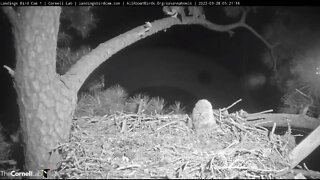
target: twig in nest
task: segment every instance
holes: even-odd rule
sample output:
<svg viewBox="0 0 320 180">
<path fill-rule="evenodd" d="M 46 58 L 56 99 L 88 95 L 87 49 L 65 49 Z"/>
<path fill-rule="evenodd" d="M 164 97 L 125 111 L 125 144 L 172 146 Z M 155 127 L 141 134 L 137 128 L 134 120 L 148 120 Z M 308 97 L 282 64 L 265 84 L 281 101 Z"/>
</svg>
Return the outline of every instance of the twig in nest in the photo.
<svg viewBox="0 0 320 180">
<path fill-rule="evenodd" d="M 138 164 L 134 164 L 132 165 L 127 166 L 119 167 L 115 170 L 122 170 L 134 168 L 139 168 L 142 166 Z"/>
<path fill-rule="evenodd" d="M 263 129 L 265 132 L 268 132 L 268 129 L 264 127 L 259 125 L 259 124 L 261 124 L 261 123 L 259 123 L 255 125 L 256 129 L 254 129 L 252 128 L 252 130 L 256 130 L 256 131 L 262 131 L 259 129 L 258 128 L 260 128 Z M 271 121 L 268 121 L 268 122 L 271 122 Z M 263 123 L 263 122 L 262 123 Z"/>
<path fill-rule="evenodd" d="M 122 127 L 121 131 L 122 133 L 126 131 L 127 127 L 125 126 L 127 125 L 126 118 L 124 118 L 122 122 Z"/>
<path fill-rule="evenodd" d="M 179 121 L 181 120 L 175 120 L 177 121 L 173 121 L 166 124 L 156 129 L 156 131 L 158 131 L 163 128 L 167 126 L 178 122 Z"/>
<path fill-rule="evenodd" d="M 222 111 L 230 109 L 232 107 L 238 103 L 242 101 L 242 99 L 240 99 L 238 100 L 226 108 L 223 108 Z"/>
<path fill-rule="evenodd" d="M 249 114 L 248 115 L 248 116 L 255 115 L 263 114 L 273 112 L 273 109 L 268 109 L 270 110 L 267 110 L 255 113 Z"/>
<path fill-rule="evenodd" d="M 274 132 L 276 128 L 276 123 L 274 122 L 272 129 L 269 135 L 269 139 L 272 141 L 276 140 L 274 138 Z"/>
<path fill-rule="evenodd" d="M 243 125 L 238 123 L 235 121 L 233 121 L 235 120 L 229 117 L 228 119 L 231 124 L 244 132 L 248 132 Z"/>
</svg>

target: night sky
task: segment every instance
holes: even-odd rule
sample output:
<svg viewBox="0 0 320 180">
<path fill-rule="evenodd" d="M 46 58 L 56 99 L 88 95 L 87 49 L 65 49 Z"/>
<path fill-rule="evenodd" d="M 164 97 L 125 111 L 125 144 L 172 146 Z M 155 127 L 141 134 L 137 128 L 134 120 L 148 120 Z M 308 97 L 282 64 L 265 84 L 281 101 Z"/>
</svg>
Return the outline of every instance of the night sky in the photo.
<svg viewBox="0 0 320 180">
<path fill-rule="evenodd" d="M 237 109 L 246 108 L 250 111 L 255 111 L 269 109 L 277 104 L 269 101 L 265 106 L 254 108 L 257 107 L 253 101 L 253 96 L 247 97 L 249 92 L 237 93 L 242 90 L 240 82 L 242 77 L 247 74 L 258 71 L 265 73 L 269 73 L 269 69 L 265 67 L 256 59 L 265 47 L 260 41 L 247 31 L 243 29 L 236 29 L 233 37 L 230 37 L 228 33 L 222 33 L 209 30 L 203 27 L 194 25 L 195 26 L 176 26 L 164 32 L 160 32 L 152 36 L 142 40 L 126 48 L 111 58 L 104 64 L 100 68 L 104 70 L 109 63 L 114 64 L 122 62 L 125 64 L 130 56 L 136 62 L 142 55 L 145 61 L 156 61 L 156 59 L 162 61 L 157 54 L 165 54 L 163 58 L 169 61 L 175 62 L 180 60 L 186 63 L 179 68 L 177 65 L 176 71 L 194 75 L 201 79 L 209 79 L 211 86 L 206 85 L 198 88 L 214 88 L 213 92 L 218 92 L 218 97 L 224 96 L 227 100 L 219 99 L 217 103 L 217 107 L 226 106 L 243 97 L 244 101 L 243 106 L 239 106 Z M 100 20 L 97 29 L 92 32 L 92 37 L 83 41 L 95 47 L 100 43 L 105 41 L 119 34 L 127 31 L 147 21 L 151 21 L 164 17 L 161 7 L 142 7 L 136 8 L 127 7 L 123 8 L 105 8 L 97 9 L 96 13 Z M 236 23 L 237 19 L 227 18 L 221 8 L 213 8 L 205 7 L 206 17 L 214 22 L 221 24 Z M 189 72 L 183 66 L 191 65 L 191 61 L 196 62 L 196 64 L 216 68 L 225 68 L 228 72 L 221 73 L 213 71 L 209 72 L 214 78 L 206 78 L 207 71 Z M 181 52 L 181 56 L 175 54 L 165 53 L 152 53 L 152 49 L 175 49 L 193 54 L 195 58 L 191 59 L 183 59 L 186 55 Z M 196 100 L 204 96 L 197 96 L 197 98 L 179 98 L 176 100 L 185 101 L 183 103 L 187 105 L 187 109 L 192 109 Z M 261 27 L 259 17 L 248 17 L 248 22 L 252 24 L 259 31 Z M 153 74 L 154 68 L 151 62 L 149 66 L 145 64 L 136 66 L 142 68 L 145 74 Z M 224 87 L 227 82 L 222 82 L 223 79 L 217 80 L 218 77 L 227 77 L 232 76 L 234 79 L 229 83 L 235 82 L 233 87 Z M 151 91 L 147 94 L 157 95 L 156 90 L 162 97 L 168 89 L 162 91 L 157 88 L 154 89 L 146 88 Z M 265 23 L 271 21 L 270 17 L 264 17 L 270 12 L 263 10 L 260 15 Z M 129 73 L 121 73 L 121 75 L 114 75 L 114 77 L 126 76 L 131 77 Z M 183 94 L 183 92 L 172 90 L 170 94 Z M 209 65 L 199 59 L 203 58 L 210 60 Z M 172 95 L 175 97 L 167 97 L 167 101 L 172 101 L 178 96 Z M 120 69 L 119 71 L 127 71 L 128 66 L 124 65 L 125 68 Z M 140 55 L 135 50 L 146 51 Z M 131 89 L 125 84 L 119 83 L 127 89 Z M 224 91 L 231 91 L 227 94 L 220 94 Z M 270 93 L 274 94 L 274 89 L 270 88 Z M 144 48 L 151 48 L 150 50 L 140 50 Z M 108 76 L 113 81 L 117 81 L 113 78 Z M 214 105 L 217 99 L 213 98 Z M 168 76 L 168 81 L 173 80 Z M 275 101 L 279 98 L 280 97 L 275 97 Z M 173 65 L 167 64 L 168 67 Z M 156 77 L 153 81 L 157 81 Z M 198 55 L 202 57 L 197 58 Z M 112 69 L 115 68 L 108 66 Z M 182 78 L 183 81 L 187 80 Z M 254 95 L 259 96 L 259 94 Z M 264 99 L 259 100 L 264 101 Z M 247 101 L 251 102 L 245 103 Z"/>
<path fill-rule="evenodd" d="M 145 91 L 152 95 L 165 96 L 169 102 L 180 100 L 186 105 L 188 110 L 192 109 L 196 101 L 200 98 L 207 98 L 216 102 L 217 108 L 226 107 L 241 98 L 245 99 L 233 111 L 242 109 L 254 112 L 270 109 L 276 109 L 280 101 L 281 94 L 277 87 L 268 83 L 271 69 L 259 60 L 266 47 L 262 42 L 246 29 L 241 28 L 235 29 L 232 37 L 226 32 L 216 32 L 197 25 L 189 26 L 174 26 L 165 32 L 161 32 L 140 41 L 124 49 L 99 67 L 95 74 L 105 73 L 110 75 L 108 85 L 118 83 L 128 89 L 131 94 L 141 91 Z M 66 31 L 73 36 L 71 43 L 73 50 L 83 45 L 88 45 L 92 48 L 118 35 L 143 24 L 148 21 L 150 22 L 165 17 L 161 7 L 99 7 L 93 11 L 98 20 L 97 28 L 93 30 L 88 38 L 84 39 L 76 34 L 71 28 Z M 11 78 L 4 68 L 0 68 L 1 95 L 0 111 L 2 123 L 17 122 L 18 116 L 15 94 Z M 295 17 L 294 22 L 290 22 L 293 28 L 299 28 L 303 27 L 314 34 L 319 28 L 319 7 L 280 7 Z M 0 10 L 0 52 L 1 66 L 6 65 L 14 68 L 14 52 L 10 25 L 5 15 Z M 248 14 L 247 23 L 254 28 L 257 32 L 262 33 L 266 25 L 275 19 L 274 7 L 265 7 L 259 9 L 257 13 Z M 228 24 L 239 20 L 227 17 L 220 7 L 204 7 L 206 18 L 212 22 L 219 24 Z M 256 72 L 266 78 L 266 82 L 261 88 L 251 89 L 244 85 L 244 77 Z M 134 73 L 138 82 L 132 84 L 136 86 L 150 84 L 150 86 L 132 88 L 127 78 L 132 82 Z M 192 86 L 198 88 L 200 93 L 190 94 L 187 90 Z M 163 81 L 160 87 L 152 87 L 151 84 L 161 79 Z M 206 97 L 206 91 L 212 91 L 217 96 Z M 180 81 L 190 81 L 186 84 L 179 86 Z M 172 77 L 176 74 L 178 78 Z M 132 63 L 136 61 L 141 63 Z"/>
</svg>

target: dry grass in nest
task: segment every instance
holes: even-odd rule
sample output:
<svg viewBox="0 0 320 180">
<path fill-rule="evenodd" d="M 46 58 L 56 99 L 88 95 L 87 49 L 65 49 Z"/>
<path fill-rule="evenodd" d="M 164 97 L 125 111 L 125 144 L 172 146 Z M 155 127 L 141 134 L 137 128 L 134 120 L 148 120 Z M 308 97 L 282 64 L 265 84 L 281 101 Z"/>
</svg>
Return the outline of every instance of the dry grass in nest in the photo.
<svg viewBox="0 0 320 180">
<path fill-rule="evenodd" d="M 101 117 L 85 117 L 74 119 L 72 134 L 69 142 L 60 146 L 63 157 L 63 161 L 59 164 L 59 168 L 55 172 L 55 176 L 59 178 L 273 178 L 290 177 L 290 166 L 288 154 L 295 144 L 291 134 L 283 136 L 272 134 L 265 128 L 246 125 L 239 113 L 225 114 L 215 114 L 220 128 L 204 132 L 199 134 L 187 127 L 186 123 L 189 118 L 189 115 L 164 115 L 126 114 L 118 113 Z"/>
</svg>

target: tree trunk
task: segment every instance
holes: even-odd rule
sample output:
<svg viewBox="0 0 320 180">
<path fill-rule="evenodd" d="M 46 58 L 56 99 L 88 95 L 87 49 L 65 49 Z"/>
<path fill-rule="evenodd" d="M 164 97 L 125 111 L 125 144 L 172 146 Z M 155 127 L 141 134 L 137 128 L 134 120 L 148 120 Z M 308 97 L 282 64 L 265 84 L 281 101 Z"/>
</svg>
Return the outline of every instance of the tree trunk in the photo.
<svg viewBox="0 0 320 180">
<path fill-rule="evenodd" d="M 173 23 L 164 24 L 169 18 L 163 20 L 159 20 L 154 22 L 156 28 L 149 31 L 144 31 L 145 25 L 139 26 L 104 43 L 102 43 L 88 54 L 79 60 L 62 76 L 56 74 L 56 58 L 57 38 L 59 27 L 59 20 L 61 11 L 61 7 L 19 7 L 17 11 L 10 7 L 3 7 L 4 12 L 6 13 L 12 25 L 16 54 L 16 67 L 14 75 L 15 87 L 17 94 L 17 100 L 19 107 L 20 118 L 25 154 L 25 170 L 39 170 L 45 168 L 54 169 L 58 159 L 50 157 L 50 151 L 69 138 L 72 119 L 77 100 L 77 92 L 89 74 L 101 64 L 114 54 L 125 47 L 139 40 L 149 36 L 161 30 L 171 27 Z M 145 34 L 139 35 L 142 29 Z"/>
<path fill-rule="evenodd" d="M 23 138 L 25 155 L 25 169 L 35 171 L 45 168 L 53 169 L 56 161 L 56 159 L 49 158 L 49 151 L 56 147 L 68 139 L 70 131 L 72 117 L 76 104 L 76 91 L 65 86 L 56 72 L 56 58 L 57 38 L 59 27 L 60 7 L 22 7 L 17 13 L 11 9 L 11 12 L 6 12 L 13 25 L 13 30 L 16 54 L 16 67 L 14 77 L 20 114 L 21 128 Z"/>
</svg>

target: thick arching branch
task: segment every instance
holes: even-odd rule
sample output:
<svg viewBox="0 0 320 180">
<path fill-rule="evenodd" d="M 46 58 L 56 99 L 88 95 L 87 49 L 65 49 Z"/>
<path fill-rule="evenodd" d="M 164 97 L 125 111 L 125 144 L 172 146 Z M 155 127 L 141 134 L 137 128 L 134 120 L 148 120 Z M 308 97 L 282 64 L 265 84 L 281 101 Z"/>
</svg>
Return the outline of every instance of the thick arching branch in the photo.
<svg viewBox="0 0 320 180">
<path fill-rule="evenodd" d="M 77 63 L 72 66 L 66 74 L 61 77 L 61 80 L 67 85 L 75 91 L 78 91 L 81 86 L 89 74 L 101 64 L 113 55 L 122 49 L 138 41 L 156 33 L 160 31 L 165 30 L 175 25 L 201 25 L 207 28 L 215 31 L 224 32 L 229 32 L 234 29 L 242 27 L 247 29 L 260 39 L 271 51 L 273 54 L 273 45 L 271 45 L 260 35 L 252 28 L 245 23 L 246 17 L 246 12 L 244 12 L 238 22 L 226 25 L 219 25 L 211 22 L 203 18 L 191 16 L 185 17 L 182 22 L 178 18 L 170 17 L 165 18 L 151 22 L 146 22 L 145 24 L 135 28 L 110 40 L 106 42 L 102 43 L 88 54 L 80 59 Z"/>
<path fill-rule="evenodd" d="M 102 63 L 108 59 L 113 55 L 122 49 L 140 40 L 158 32 L 169 28 L 172 26 L 181 23 L 177 19 L 173 18 L 165 18 L 163 19 L 157 20 L 151 23 L 147 22 L 143 25 L 137 27 L 110 40 L 106 42 L 102 43 L 88 54 L 84 56 L 78 61 L 69 69 L 67 73 L 60 78 L 69 87 L 76 91 L 78 91 L 88 75 Z"/>
</svg>

